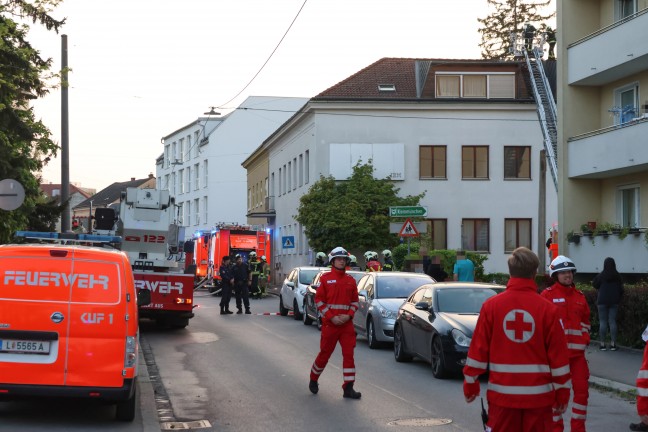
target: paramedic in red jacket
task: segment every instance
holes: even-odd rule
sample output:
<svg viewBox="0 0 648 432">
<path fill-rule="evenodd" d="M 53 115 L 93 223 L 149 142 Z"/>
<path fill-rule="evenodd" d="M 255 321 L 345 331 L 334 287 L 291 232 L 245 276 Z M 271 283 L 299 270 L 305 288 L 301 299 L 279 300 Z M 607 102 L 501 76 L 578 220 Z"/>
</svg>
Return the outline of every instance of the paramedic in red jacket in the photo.
<svg viewBox="0 0 648 432">
<path fill-rule="evenodd" d="M 576 272 L 576 267 L 572 260 L 559 254 L 550 264 L 550 275 L 557 281 L 540 294 L 557 306 L 566 337 L 569 354 L 570 369 L 572 376 L 573 402 L 572 400 L 571 427 L 571 432 L 586 432 L 585 426 L 589 393 L 588 388 L 589 370 L 585 355 L 585 350 L 590 341 L 590 310 L 585 297 L 582 292 L 576 290 L 574 283 L 574 276 Z M 554 432 L 561 432 L 564 428 L 562 414 L 554 413 Z"/>
<path fill-rule="evenodd" d="M 642 364 L 637 376 L 636 384 L 637 388 L 637 411 L 640 418 L 640 423 L 630 423 L 630 430 L 635 431 L 648 431 L 648 344 L 646 344 L 644 351 Z M 648 340 L 648 326 L 642 336 L 645 342 Z"/>
<path fill-rule="evenodd" d="M 538 295 L 535 277 L 539 263 L 537 256 L 529 249 L 521 247 L 514 250 L 508 261 L 510 279 L 504 292 L 488 299 L 482 307 L 470 346 L 464 370 L 464 393 L 467 403 L 472 402 L 480 393 L 479 375 L 484 374 L 489 368 L 489 380 L 487 394 L 489 410 L 487 430 L 494 432 L 550 432 L 552 427 L 552 405 L 564 411 L 568 402 L 570 381 L 569 362 L 564 333 L 559 321 L 556 307 Z"/>
<path fill-rule="evenodd" d="M 353 317 L 359 306 L 358 295 L 355 279 L 346 273 L 346 268 L 350 262 L 349 254 L 343 247 L 337 247 L 329 253 L 329 261 L 332 270 L 322 275 L 315 297 L 315 302 L 322 318 L 322 325 L 320 347 L 320 351 L 311 368 L 309 388 L 314 395 L 318 392 L 318 380 L 335 348 L 339 341 L 342 350 L 343 362 L 343 398 L 360 399 L 361 393 L 354 390 L 355 374 L 354 351 L 356 343 L 356 335 L 352 321 Z"/>
</svg>

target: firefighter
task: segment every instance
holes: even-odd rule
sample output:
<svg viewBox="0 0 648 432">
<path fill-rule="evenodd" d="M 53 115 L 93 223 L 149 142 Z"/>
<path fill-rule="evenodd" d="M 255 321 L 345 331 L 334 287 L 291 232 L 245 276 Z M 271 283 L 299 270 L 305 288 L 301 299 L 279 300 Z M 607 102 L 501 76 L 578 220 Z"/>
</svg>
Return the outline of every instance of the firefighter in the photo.
<svg viewBox="0 0 648 432">
<path fill-rule="evenodd" d="M 546 41 L 549 45 L 548 58 L 550 60 L 554 60 L 556 59 L 554 50 L 557 41 L 556 36 L 556 31 L 554 30 L 549 26 L 547 26 L 545 31 Z"/>
<path fill-rule="evenodd" d="M 384 263 L 382 267 L 382 271 L 393 271 L 394 269 L 394 263 L 392 258 L 392 254 L 390 250 L 385 249 L 382 252 Z"/>
<path fill-rule="evenodd" d="M 573 400 L 571 418 L 571 432 L 582 432 L 586 430 L 585 426 L 589 393 L 588 388 L 589 370 L 585 355 L 585 350 L 590 341 L 590 310 L 584 294 L 575 288 L 574 277 L 577 269 L 573 261 L 567 257 L 559 255 L 550 263 L 550 275 L 556 282 L 540 294 L 557 306 L 560 320 L 563 325 L 569 353 L 569 361 L 572 378 Z M 554 431 L 562 431 L 564 427 L 562 415 L 554 412 Z"/>
<path fill-rule="evenodd" d="M 233 312 L 229 310 L 229 305 L 234 284 L 234 277 L 232 271 L 230 260 L 230 256 L 226 255 L 222 257 L 222 261 L 221 265 L 219 269 L 219 274 L 221 278 L 222 285 L 221 292 L 220 310 L 220 314 L 233 314 Z"/>
<path fill-rule="evenodd" d="M 357 262 L 357 257 L 356 259 L 355 255 L 350 255 L 349 258 L 350 258 L 349 267 L 350 270 L 360 270 L 360 268 Z"/>
<path fill-rule="evenodd" d="M 267 288 L 269 281 L 270 272 L 270 268 L 267 262 L 267 258 L 264 254 L 260 259 L 260 270 L 259 283 L 260 297 L 266 297 L 267 293 Z"/>
<path fill-rule="evenodd" d="M 249 284 L 251 283 L 249 277 L 249 268 L 243 261 L 241 254 L 236 254 L 235 259 L 235 264 L 233 267 L 233 273 L 235 284 L 235 295 L 237 310 L 237 314 L 243 314 L 242 306 L 245 306 L 245 314 L 251 314 L 249 300 Z"/>
<path fill-rule="evenodd" d="M 261 262 L 257 258 L 257 252 L 251 251 L 248 256 L 249 257 L 248 266 L 249 270 L 250 290 L 250 294 L 251 298 L 256 299 L 261 298 L 261 291 L 259 287 L 259 277 L 261 273 Z"/>
<path fill-rule="evenodd" d="M 468 404 L 480 395 L 479 376 L 489 371 L 487 395 L 489 410 L 484 430 L 499 432 L 512 431 L 550 431 L 552 426 L 552 404 L 557 413 L 565 410 L 569 399 L 569 361 L 565 338 L 556 307 L 538 295 L 535 280 L 539 259 L 531 250 L 522 247 L 514 250 L 508 261 L 510 279 L 504 292 L 489 299 L 483 304 L 469 348 L 464 373 L 464 395 Z"/>
<path fill-rule="evenodd" d="M 345 272 L 350 260 L 348 252 L 343 247 L 336 247 L 330 253 L 328 257 L 332 266 L 331 271 L 323 274 L 320 279 L 320 285 L 316 292 L 315 301 L 322 318 L 322 325 L 320 345 L 320 351 L 312 366 L 310 374 L 309 390 L 315 395 L 319 389 L 318 380 L 335 348 L 339 341 L 343 358 L 343 398 L 360 399 L 361 393 L 354 390 L 355 374 L 354 351 L 356 343 L 356 336 L 353 324 L 353 317 L 359 305 L 356 280 Z"/>
<path fill-rule="evenodd" d="M 327 260 L 326 255 L 324 252 L 317 252 L 316 257 L 315 266 L 321 267 L 325 267 L 329 264 Z"/>
<path fill-rule="evenodd" d="M 381 267 L 380 263 L 378 259 L 378 255 L 377 253 L 372 251 L 367 251 L 369 252 L 365 253 L 365 257 L 367 260 L 366 272 L 376 272 L 381 271 Z"/>
<path fill-rule="evenodd" d="M 535 34 L 536 28 L 530 23 L 525 24 L 524 32 L 525 46 L 527 51 L 531 51 L 533 47 L 533 41 Z"/>
</svg>

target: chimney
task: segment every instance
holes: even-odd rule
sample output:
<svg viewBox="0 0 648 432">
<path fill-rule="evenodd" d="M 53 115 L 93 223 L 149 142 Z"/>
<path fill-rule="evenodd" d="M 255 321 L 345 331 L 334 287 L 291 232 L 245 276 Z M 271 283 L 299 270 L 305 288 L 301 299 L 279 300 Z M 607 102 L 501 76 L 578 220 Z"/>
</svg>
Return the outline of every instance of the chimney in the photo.
<svg viewBox="0 0 648 432">
<path fill-rule="evenodd" d="M 148 177 L 149 179 L 153 179 L 154 178 L 154 174 L 152 172 L 150 173 L 149 173 Z"/>
<path fill-rule="evenodd" d="M 135 181 L 135 177 L 131 177 L 131 181 Z"/>
</svg>

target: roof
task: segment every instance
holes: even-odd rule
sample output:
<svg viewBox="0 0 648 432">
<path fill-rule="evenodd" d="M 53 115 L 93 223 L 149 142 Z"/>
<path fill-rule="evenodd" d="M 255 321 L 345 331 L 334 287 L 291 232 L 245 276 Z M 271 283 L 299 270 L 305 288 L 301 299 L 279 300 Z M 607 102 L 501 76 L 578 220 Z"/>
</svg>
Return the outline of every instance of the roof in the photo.
<svg viewBox="0 0 648 432">
<path fill-rule="evenodd" d="M 139 188 L 146 183 L 152 180 L 151 176 L 143 179 L 135 179 L 125 182 L 118 182 L 114 183 L 95 194 L 74 207 L 75 209 L 82 208 L 88 208 L 92 205 L 94 207 L 106 207 L 111 204 L 120 200 L 121 192 L 130 187 L 134 187 Z"/>
<path fill-rule="evenodd" d="M 62 188 L 62 184 L 47 183 L 49 184 L 40 184 L 39 187 L 43 193 L 44 193 L 50 198 L 54 198 L 58 200 L 60 199 L 60 192 Z M 69 184 L 69 189 L 70 195 L 75 194 L 73 193 L 78 193 L 87 198 L 92 195 L 83 189 L 76 186 L 72 184 Z M 58 189 L 59 194 L 53 197 L 53 192 Z"/>
</svg>

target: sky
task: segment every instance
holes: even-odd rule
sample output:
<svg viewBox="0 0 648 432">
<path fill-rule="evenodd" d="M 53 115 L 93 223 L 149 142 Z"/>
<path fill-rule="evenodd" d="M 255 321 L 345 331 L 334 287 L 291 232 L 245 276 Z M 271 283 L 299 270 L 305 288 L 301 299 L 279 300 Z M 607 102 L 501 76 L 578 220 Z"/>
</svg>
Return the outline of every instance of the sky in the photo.
<svg viewBox="0 0 648 432">
<path fill-rule="evenodd" d="M 163 151 L 161 138 L 194 121 L 212 108 L 224 114 L 234 109 L 249 96 L 270 96 L 313 97 L 383 57 L 480 59 L 478 20 L 491 13 L 486 0 L 181 0 L 115 0 L 100 2 L 96 0 L 66 0 L 50 14 L 58 19 L 68 18 L 59 35 L 32 24 L 28 40 L 44 57 L 53 59 L 53 71 L 61 68 L 61 34 L 66 34 L 68 39 L 70 181 L 80 186 L 100 190 L 113 183 L 155 174 L 155 160 Z M 36 115 L 52 132 L 57 144 L 61 139 L 61 91 L 54 88 L 48 96 L 34 102 Z M 43 171 L 44 183 L 61 183 L 61 162 L 57 157 Z"/>
</svg>

